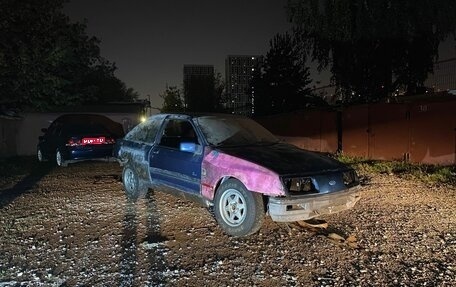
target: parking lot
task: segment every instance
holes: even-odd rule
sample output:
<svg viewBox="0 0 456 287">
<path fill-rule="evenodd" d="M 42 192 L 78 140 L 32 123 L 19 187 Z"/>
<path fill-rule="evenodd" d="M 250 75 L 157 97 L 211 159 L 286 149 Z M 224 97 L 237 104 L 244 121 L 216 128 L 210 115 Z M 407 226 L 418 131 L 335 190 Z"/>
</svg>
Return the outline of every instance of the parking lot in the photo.
<svg viewBox="0 0 456 287">
<path fill-rule="evenodd" d="M 354 209 L 322 218 L 330 224 L 327 229 L 304 228 L 297 224 L 277 224 L 268 219 L 258 233 L 245 238 L 235 238 L 225 235 L 207 210 L 193 203 L 158 192 L 150 192 L 146 198 L 135 203 L 127 202 L 120 179 L 121 169 L 117 163 L 85 162 L 58 169 L 50 164 L 28 164 L 24 171 L 3 175 L 0 181 L 0 286 L 349 286 L 454 286 L 456 278 L 456 190 L 454 186 L 427 184 L 386 174 L 363 174 L 363 196 Z"/>
</svg>

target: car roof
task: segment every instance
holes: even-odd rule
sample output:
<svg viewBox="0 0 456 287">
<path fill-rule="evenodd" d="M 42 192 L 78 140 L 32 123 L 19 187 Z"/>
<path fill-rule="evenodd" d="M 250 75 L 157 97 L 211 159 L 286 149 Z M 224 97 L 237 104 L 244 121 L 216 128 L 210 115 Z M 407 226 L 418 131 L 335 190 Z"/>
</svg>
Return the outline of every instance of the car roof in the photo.
<svg viewBox="0 0 456 287">
<path fill-rule="evenodd" d="M 176 118 L 184 118 L 188 119 L 195 118 L 206 117 L 225 118 L 229 117 L 230 118 L 247 118 L 246 116 L 230 114 L 226 113 L 207 113 L 202 112 L 198 113 L 162 113 L 151 116 L 151 118 L 161 117 L 165 118 L 169 117 Z"/>
<path fill-rule="evenodd" d="M 97 114 L 65 114 L 60 116 L 53 121 L 64 125 L 85 124 L 100 124 L 107 128 L 112 133 L 117 137 L 123 137 L 125 133 L 121 124 L 103 115 Z"/>
<path fill-rule="evenodd" d="M 107 121 L 105 120 L 113 121 L 107 117 L 103 115 L 97 114 L 65 114 L 60 116 L 54 121 L 65 122 L 77 120 L 102 120 Z"/>
</svg>

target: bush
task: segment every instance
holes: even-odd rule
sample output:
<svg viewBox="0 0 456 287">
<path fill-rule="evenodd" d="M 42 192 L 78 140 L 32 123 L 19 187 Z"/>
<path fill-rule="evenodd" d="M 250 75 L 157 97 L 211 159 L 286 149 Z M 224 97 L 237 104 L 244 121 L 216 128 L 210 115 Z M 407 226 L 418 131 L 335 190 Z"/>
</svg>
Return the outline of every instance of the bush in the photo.
<svg viewBox="0 0 456 287">
<path fill-rule="evenodd" d="M 423 182 L 436 184 L 440 183 L 451 184 L 456 184 L 456 166 L 443 166 L 407 163 L 403 161 L 389 161 L 369 160 L 357 157 L 352 157 L 342 154 L 340 154 L 335 157 L 340 161 L 353 166 L 361 175 L 375 173 L 395 175 L 421 180 Z"/>
</svg>

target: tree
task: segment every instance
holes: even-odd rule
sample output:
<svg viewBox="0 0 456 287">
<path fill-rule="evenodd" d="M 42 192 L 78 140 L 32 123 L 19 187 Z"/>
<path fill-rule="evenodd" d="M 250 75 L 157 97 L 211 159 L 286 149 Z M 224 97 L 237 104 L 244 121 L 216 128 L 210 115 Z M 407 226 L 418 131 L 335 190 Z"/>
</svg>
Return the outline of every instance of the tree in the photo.
<svg viewBox="0 0 456 287">
<path fill-rule="evenodd" d="M 450 0 L 435 1 L 431 0 L 414 1 L 352 0 L 333 1 L 329 0 L 289 0 L 287 7 L 289 18 L 295 25 L 303 49 L 317 61 L 320 69 L 330 67 L 333 76 L 332 81 L 345 93 L 344 102 L 359 102 L 374 101 L 384 98 L 397 89 L 402 88 L 412 93 L 423 84 L 429 72 L 432 72 L 434 62 L 438 56 L 438 44 L 455 30 L 456 1 Z"/>
<path fill-rule="evenodd" d="M 257 115 L 290 111 L 304 108 L 317 102 L 315 98 L 311 93 L 309 85 L 311 82 L 309 69 L 306 65 L 306 57 L 301 51 L 295 39 L 287 33 L 282 35 L 278 34 L 270 41 L 270 49 L 267 53 L 261 70 L 255 71 L 252 86 L 254 90 L 255 98 L 255 112 Z"/>
<path fill-rule="evenodd" d="M 165 113 L 172 112 L 180 112 L 184 111 L 184 107 L 183 102 L 180 91 L 177 87 L 173 86 L 168 87 L 167 85 L 165 92 L 159 96 L 163 99 L 163 103 L 162 108 L 160 111 Z"/>
<path fill-rule="evenodd" d="M 226 101 L 225 88 L 225 84 L 220 73 L 216 71 L 214 79 L 214 94 L 215 104 L 213 112 L 214 111 L 219 112 L 223 112 L 224 110 L 224 104 Z"/>
<path fill-rule="evenodd" d="M 104 64 L 106 65 L 101 65 L 92 69 L 87 76 L 86 80 L 82 85 L 88 89 L 85 93 L 93 96 L 84 102 L 91 103 L 103 103 L 116 101 L 127 102 L 139 99 L 139 94 L 133 89 L 127 87 L 125 83 L 116 77 L 115 78 L 114 72 L 116 69 L 114 65 Z"/>
<path fill-rule="evenodd" d="M 115 66 L 100 56 L 99 43 L 98 38 L 86 36 L 86 23 L 71 23 L 68 17 L 62 12 L 64 0 L 46 0 L 42 1 L 24 0 L 19 1 L 11 0 L 0 0 L 0 66 L 0 103 L 6 105 L 13 105 L 19 107 L 27 106 L 40 110 L 45 110 L 55 106 L 76 105 L 91 102 L 105 102 L 107 98 L 111 100 L 118 100 L 138 95 L 128 90 L 114 75 Z M 107 89 L 112 92 L 108 96 Z"/>
</svg>

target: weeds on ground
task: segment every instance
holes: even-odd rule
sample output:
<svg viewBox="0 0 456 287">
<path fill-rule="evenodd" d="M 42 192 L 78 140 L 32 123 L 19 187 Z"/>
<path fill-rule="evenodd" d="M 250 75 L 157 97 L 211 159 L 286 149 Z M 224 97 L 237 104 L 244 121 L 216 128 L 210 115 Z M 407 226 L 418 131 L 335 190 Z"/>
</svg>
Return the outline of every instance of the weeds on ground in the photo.
<svg viewBox="0 0 456 287">
<path fill-rule="evenodd" d="M 430 184 L 443 184 L 441 183 L 456 185 L 456 166 L 441 166 L 409 163 L 402 161 L 390 161 L 368 160 L 362 158 L 352 157 L 342 154 L 336 155 L 336 159 L 353 166 L 360 174 L 370 174 L 374 173 L 389 174 L 393 174 L 407 178 L 417 179 Z"/>
</svg>

